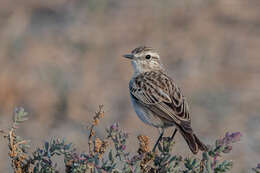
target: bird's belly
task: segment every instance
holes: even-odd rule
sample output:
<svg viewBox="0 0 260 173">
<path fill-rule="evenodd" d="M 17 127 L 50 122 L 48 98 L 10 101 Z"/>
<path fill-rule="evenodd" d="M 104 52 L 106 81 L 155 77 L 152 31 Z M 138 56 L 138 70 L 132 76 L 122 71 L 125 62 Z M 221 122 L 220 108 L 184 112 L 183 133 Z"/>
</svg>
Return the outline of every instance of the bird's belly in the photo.
<svg viewBox="0 0 260 173">
<path fill-rule="evenodd" d="M 158 128 L 161 127 L 165 127 L 165 125 L 163 121 L 156 115 L 155 116 L 153 112 L 152 112 L 148 109 L 137 102 L 136 101 L 134 98 L 131 98 L 132 105 L 135 111 L 138 116 L 143 122 L 147 124 Z"/>
</svg>

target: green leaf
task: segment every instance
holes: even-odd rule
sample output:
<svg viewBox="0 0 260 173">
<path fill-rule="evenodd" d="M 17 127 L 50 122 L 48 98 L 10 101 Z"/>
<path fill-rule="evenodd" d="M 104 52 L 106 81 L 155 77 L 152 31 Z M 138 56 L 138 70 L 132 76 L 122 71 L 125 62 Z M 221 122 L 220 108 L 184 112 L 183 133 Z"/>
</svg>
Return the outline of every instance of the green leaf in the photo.
<svg viewBox="0 0 260 173">
<path fill-rule="evenodd" d="M 49 149 L 49 142 L 45 142 L 44 146 L 46 151 L 50 150 Z"/>
<path fill-rule="evenodd" d="M 66 144 L 64 147 L 65 150 L 69 150 L 72 145 L 72 143 L 68 143 L 70 144 Z"/>
<path fill-rule="evenodd" d="M 109 152 L 109 159 L 112 163 L 113 161 L 113 157 L 112 148 Z"/>
<path fill-rule="evenodd" d="M 20 123 L 24 121 L 28 120 L 27 115 L 28 115 L 27 111 L 26 113 L 22 107 L 18 107 L 14 109 L 13 120 L 14 123 Z"/>
<path fill-rule="evenodd" d="M 169 163 L 170 163 L 176 160 L 176 156 L 172 156 L 170 160 L 169 159 Z"/>
<path fill-rule="evenodd" d="M 159 141 L 158 146 L 158 148 L 160 152 L 163 152 L 163 149 L 161 143 Z"/>
</svg>

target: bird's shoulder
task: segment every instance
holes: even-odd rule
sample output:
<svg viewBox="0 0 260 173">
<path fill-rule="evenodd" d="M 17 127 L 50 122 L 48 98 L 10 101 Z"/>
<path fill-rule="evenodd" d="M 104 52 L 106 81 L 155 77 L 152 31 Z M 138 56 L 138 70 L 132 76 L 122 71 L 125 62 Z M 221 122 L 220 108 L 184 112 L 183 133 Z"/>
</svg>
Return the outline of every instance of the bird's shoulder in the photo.
<svg viewBox="0 0 260 173">
<path fill-rule="evenodd" d="M 171 96 L 178 88 L 173 81 L 165 72 L 161 71 L 148 71 L 150 72 L 145 72 L 137 75 L 132 78 L 129 83 L 129 85 L 130 93 L 134 96 L 143 98 L 143 96 L 154 103 L 163 101 L 168 103 L 172 103 Z"/>
<path fill-rule="evenodd" d="M 140 89 L 149 90 L 149 88 L 156 89 L 160 89 L 168 93 L 170 90 L 178 88 L 173 81 L 165 72 L 159 71 L 149 71 L 147 72 L 141 73 L 133 77 L 132 78 L 129 83 L 129 88 L 136 89 Z"/>
</svg>

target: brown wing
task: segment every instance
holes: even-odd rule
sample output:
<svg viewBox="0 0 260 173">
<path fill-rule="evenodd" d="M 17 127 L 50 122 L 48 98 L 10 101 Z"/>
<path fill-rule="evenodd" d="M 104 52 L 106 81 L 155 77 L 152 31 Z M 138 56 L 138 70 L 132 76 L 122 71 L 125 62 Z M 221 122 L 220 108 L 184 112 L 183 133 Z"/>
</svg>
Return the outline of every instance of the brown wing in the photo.
<svg viewBox="0 0 260 173">
<path fill-rule="evenodd" d="M 173 123 L 177 125 L 182 135 L 186 141 L 191 151 L 195 154 L 200 150 L 204 151 L 207 150 L 207 146 L 202 143 L 193 132 L 191 128 L 189 112 L 187 103 L 185 99 L 182 95 L 180 90 L 167 75 L 160 71 L 155 71 L 151 72 L 147 72 L 139 75 L 137 77 L 130 81 L 129 87 L 130 89 L 130 94 L 135 98 L 137 102 L 156 114 L 158 116 L 167 124 L 171 124 Z"/>
<path fill-rule="evenodd" d="M 152 71 L 150 72 L 146 72 L 137 76 L 132 80 L 131 80 L 129 85 L 130 91 L 133 97 L 135 97 L 138 102 L 152 111 L 159 116 L 168 123 L 170 122 L 181 126 L 188 131 L 192 131 L 190 125 L 190 120 L 187 103 L 185 99 L 182 95 L 180 90 L 167 75 L 160 71 Z"/>
</svg>

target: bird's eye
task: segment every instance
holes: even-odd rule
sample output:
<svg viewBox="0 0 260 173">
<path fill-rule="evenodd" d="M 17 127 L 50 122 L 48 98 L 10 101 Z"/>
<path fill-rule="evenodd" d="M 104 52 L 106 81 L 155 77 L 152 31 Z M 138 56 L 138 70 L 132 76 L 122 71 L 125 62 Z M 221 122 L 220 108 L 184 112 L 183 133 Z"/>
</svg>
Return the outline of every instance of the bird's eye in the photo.
<svg viewBox="0 0 260 173">
<path fill-rule="evenodd" d="M 151 55 L 145 55 L 147 56 L 144 58 L 149 59 L 151 58 Z"/>
</svg>

